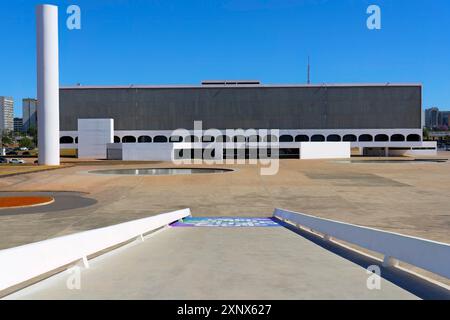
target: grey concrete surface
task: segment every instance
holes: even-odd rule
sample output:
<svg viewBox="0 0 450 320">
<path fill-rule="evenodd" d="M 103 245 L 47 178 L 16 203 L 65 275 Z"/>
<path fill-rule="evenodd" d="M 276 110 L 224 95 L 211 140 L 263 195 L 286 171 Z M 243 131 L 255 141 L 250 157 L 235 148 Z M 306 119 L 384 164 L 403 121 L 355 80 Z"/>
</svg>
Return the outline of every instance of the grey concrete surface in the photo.
<svg viewBox="0 0 450 320">
<path fill-rule="evenodd" d="M 40 206 L 21 208 L 14 208 L 10 209 L 6 208 L 0 210 L 0 216 L 10 216 L 28 214 L 33 214 L 53 212 L 63 212 L 66 210 L 71 210 L 83 208 L 94 205 L 97 201 L 88 197 L 86 194 L 75 192 L 0 192 L 0 197 L 30 196 L 50 196 L 56 200 L 52 203 L 44 206 Z"/>
<path fill-rule="evenodd" d="M 70 89 L 64 87 L 60 91 L 60 122 L 61 130 L 77 130 L 77 118 L 114 118 L 114 130 L 174 130 L 180 128 L 193 129 L 194 121 L 203 120 L 203 128 L 212 128 L 223 129 L 227 128 L 308 129 L 355 129 L 412 128 L 419 129 L 421 125 L 421 85 L 408 85 L 382 84 L 366 86 L 362 85 L 282 86 L 228 87 L 181 87 L 152 88 L 87 88 L 78 86 Z"/>
<path fill-rule="evenodd" d="M 170 228 L 152 236 L 143 243 L 135 243 L 126 248 L 122 248 L 92 260 L 89 269 L 83 269 L 81 273 L 81 290 L 69 290 L 66 285 L 67 279 L 71 274 L 66 271 L 7 297 L 9 299 L 418 299 L 414 295 L 385 280 L 381 282 L 381 290 L 368 290 L 366 284 L 368 276 L 365 269 L 315 244 L 283 227 L 261 228 L 196 228 Z"/>
</svg>

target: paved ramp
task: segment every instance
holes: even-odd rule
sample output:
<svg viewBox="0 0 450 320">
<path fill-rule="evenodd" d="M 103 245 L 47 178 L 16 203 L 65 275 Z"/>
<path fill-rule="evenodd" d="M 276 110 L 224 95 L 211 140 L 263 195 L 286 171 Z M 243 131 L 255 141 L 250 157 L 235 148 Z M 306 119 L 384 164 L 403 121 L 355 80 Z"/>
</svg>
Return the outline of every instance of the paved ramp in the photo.
<svg viewBox="0 0 450 320">
<path fill-rule="evenodd" d="M 81 273 L 81 290 L 68 290 L 66 284 L 70 273 L 64 272 L 7 297 L 14 299 L 416 299 L 414 295 L 382 279 L 381 290 L 368 290 L 366 286 L 367 274 L 364 268 L 326 250 L 284 227 L 193 227 L 171 227 L 152 236 L 143 243 L 135 243 L 111 252 L 92 260 L 89 269 L 83 269 Z"/>
</svg>

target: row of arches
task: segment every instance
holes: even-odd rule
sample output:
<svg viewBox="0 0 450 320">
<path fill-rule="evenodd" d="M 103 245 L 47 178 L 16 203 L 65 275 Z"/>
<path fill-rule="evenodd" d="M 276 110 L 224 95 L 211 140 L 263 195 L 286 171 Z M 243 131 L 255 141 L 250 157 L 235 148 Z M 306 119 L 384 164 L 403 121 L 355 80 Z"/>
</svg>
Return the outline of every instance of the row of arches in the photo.
<svg viewBox="0 0 450 320">
<path fill-rule="evenodd" d="M 326 136 L 321 134 L 310 135 L 282 135 L 278 137 L 274 135 L 261 136 L 257 135 L 249 136 L 248 137 L 241 135 L 231 137 L 226 135 L 216 136 L 218 137 L 208 136 L 203 136 L 201 139 L 202 142 L 257 142 L 312 142 L 338 142 L 342 141 L 347 142 L 403 142 L 405 141 L 412 142 L 417 142 L 421 141 L 421 136 L 417 134 L 410 134 L 406 136 L 402 134 L 394 134 L 390 136 L 386 134 L 379 134 L 375 135 L 367 134 L 362 134 L 358 136 L 354 134 L 341 135 L 335 134 L 331 134 Z M 121 138 L 117 136 L 114 136 L 114 143 L 165 143 L 169 142 L 173 143 L 178 142 L 200 142 L 200 138 L 198 136 L 192 135 L 184 137 L 178 136 L 170 136 L 170 137 L 159 135 L 152 137 L 145 135 L 137 137 L 130 135 L 128 135 Z M 60 144 L 69 144 L 78 143 L 78 137 L 73 138 L 69 136 L 64 136 L 60 138 Z"/>
<path fill-rule="evenodd" d="M 421 136 L 417 134 L 411 134 L 406 136 L 401 134 L 396 134 L 389 136 L 385 134 L 379 134 L 374 136 L 369 134 L 364 134 L 357 136 L 353 134 L 349 134 L 342 136 L 335 134 L 331 134 L 326 137 L 323 135 L 314 135 L 309 138 L 308 136 L 304 135 L 300 135 L 295 137 L 295 142 L 301 141 L 301 142 L 305 141 L 320 142 L 326 141 L 331 142 L 341 142 L 339 141 L 348 142 L 402 142 L 406 141 L 411 142 L 421 142 Z M 280 142 L 282 142 L 281 137 L 280 138 Z M 288 140 L 292 141 L 289 137 Z"/>
</svg>

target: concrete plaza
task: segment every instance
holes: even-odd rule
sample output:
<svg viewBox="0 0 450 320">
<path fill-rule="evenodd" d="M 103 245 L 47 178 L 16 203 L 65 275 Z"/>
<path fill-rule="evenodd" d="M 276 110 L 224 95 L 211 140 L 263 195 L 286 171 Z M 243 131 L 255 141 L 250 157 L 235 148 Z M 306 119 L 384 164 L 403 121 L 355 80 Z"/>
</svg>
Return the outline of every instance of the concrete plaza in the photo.
<svg viewBox="0 0 450 320">
<path fill-rule="evenodd" d="M 367 286 L 368 276 L 364 268 L 328 251 L 283 227 L 236 228 L 218 227 L 172 227 L 153 236 L 142 243 L 137 243 L 91 260 L 89 269 L 80 270 L 80 289 L 68 289 L 66 283 L 74 272 L 66 271 L 9 296 L 8 299 L 264 299 L 417 299 L 416 296 L 388 281 L 382 279 L 380 290 L 369 290 Z"/>
<path fill-rule="evenodd" d="M 174 167 L 168 163 L 79 162 L 72 166 L 61 169 L 0 178 L 1 196 L 26 192 L 54 195 L 56 200 L 52 205 L 27 209 L 0 210 L 0 249 L 8 248 L 50 238 L 114 224 L 183 208 L 191 208 L 193 216 L 241 216 L 264 217 L 271 216 L 273 209 L 277 207 L 337 220 L 449 243 L 450 216 L 449 209 L 450 190 L 447 186 L 450 173 L 450 162 L 349 163 L 345 161 L 323 160 L 281 160 L 278 175 L 262 176 L 258 165 L 220 165 L 236 170 L 228 173 L 168 176 L 125 176 L 92 174 L 88 171 L 116 168 Z M 448 158 L 450 153 L 440 153 L 439 158 Z M 448 284 L 448 280 L 436 278 Z"/>
<path fill-rule="evenodd" d="M 330 160 L 315 161 L 281 160 L 278 175 L 261 177 L 259 167 L 254 165 L 237 165 L 219 166 L 233 168 L 234 172 L 219 174 L 164 176 L 138 176 L 96 175 L 87 172 L 91 170 L 110 169 L 112 165 L 81 164 L 67 168 L 2 178 L 0 180 L 0 191 L 42 191 L 61 192 L 57 195 L 70 204 L 55 204 L 30 210 L 0 210 L 0 249 L 11 247 L 84 230 L 105 226 L 183 208 L 190 208 L 194 216 L 270 216 L 276 207 L 357 224 L 450 243 L 450 219 L 448 179 L 450 175 L 450 162 L 440 163 L 346 163 Z M 160 163 L 126 164 L 120 163 L 113 168 L 171 167 L 171 163 Z M 446 157 L 449 153 L 442 153 L 439 157 Z"/>
</svg>

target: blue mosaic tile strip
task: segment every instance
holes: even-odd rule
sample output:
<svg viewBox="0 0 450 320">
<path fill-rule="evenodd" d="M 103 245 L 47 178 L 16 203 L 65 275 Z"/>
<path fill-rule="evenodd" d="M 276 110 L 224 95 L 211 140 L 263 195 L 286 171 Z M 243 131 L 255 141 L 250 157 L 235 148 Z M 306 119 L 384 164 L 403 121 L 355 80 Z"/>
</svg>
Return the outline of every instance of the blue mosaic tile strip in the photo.
<svg viewBox="0 0 450 320">
<path fill-rule="evenodd" d="M 176 227 L 279 227 L 280 225 L 276 222 L 270 218 L 260 218 L 238 217 L 191 217 L 185 218 L 182 222 L 178 221 L 170 225 Z"/>
</svg>

